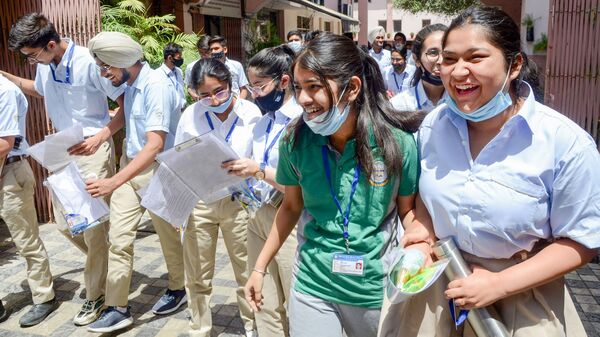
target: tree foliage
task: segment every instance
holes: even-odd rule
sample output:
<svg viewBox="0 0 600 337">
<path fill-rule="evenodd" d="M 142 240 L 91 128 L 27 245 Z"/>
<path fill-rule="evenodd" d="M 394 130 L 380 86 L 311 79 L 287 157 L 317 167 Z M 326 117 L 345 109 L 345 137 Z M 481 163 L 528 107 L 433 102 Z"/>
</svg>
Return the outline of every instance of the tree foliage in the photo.
<svg viewBox="0 0 600 337">
<path fill-rule="evenodd" d="M 414 14 L 421 12 L 429 12 L 448 15 L 454 15 L 471 6 L 481 5 L 481 0 L 394 0 L 393 3 L 396 8 L 402 9 Z"/>
<path fill-rule="evenodd" d="M 143 1 L 137 0 L 122 0 L 113 5 L 106 3 L 101 7 L 103 31 L 116 31 L 124 33 L 130 36 L 142 45 L 145 59 L 149 62 L 152 67 L 158 67 L 163 61 L 163 50 L 165 45 L 172 42 L 181 45 L 184 50 L 183 55 L 184 61 L 191 61 L 198 58 L 197 50 L 195 45 L 198 39 L 196 34 L 181 33 L 179 28 L 174 24 L 175 16 L 170 14 L 159 16 L 149 16 L 149 8 Z"/>
<path fill-rule="evenodd" d="M 255 18 L 252 18 L 249 23 L 248 27 L 249 27 L 248 31 L 244 35 L 244 37 L 249 46 L 249 50 L 246 51 L 247 57 L 249 59 L 256 54 L 261 50 L 270 47 L 278 46 L 284 42 L 280 39 L 278 35 L 277 28 L 274 24 L 270 22 L 266 23 L 267 27 L 267 32 L 260 33 L 259 25 L 260 25 L 259 21 Z"/>
</svg>

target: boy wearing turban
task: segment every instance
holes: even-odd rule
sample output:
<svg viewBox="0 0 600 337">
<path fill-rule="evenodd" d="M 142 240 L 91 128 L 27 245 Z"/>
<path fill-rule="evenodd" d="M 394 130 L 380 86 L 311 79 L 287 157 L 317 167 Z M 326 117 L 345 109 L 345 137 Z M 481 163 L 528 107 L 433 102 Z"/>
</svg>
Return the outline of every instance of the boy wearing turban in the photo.
<svg viewBox="0 0 600 337">
<path fill-rule="evenodd" d="M 385 29 L 381 25 L 370 31 L 368 35 L 368 40 L 371 45 L 371 49 L 369 51 L 369 55 L 375 59 L 378 63 L 380 68 L 381 73 L 383 74 L 385 69 L 391 65 L 391 55 L 390 51 L 383 49 L 384 42 L 385 36 Z"/>
</svg>

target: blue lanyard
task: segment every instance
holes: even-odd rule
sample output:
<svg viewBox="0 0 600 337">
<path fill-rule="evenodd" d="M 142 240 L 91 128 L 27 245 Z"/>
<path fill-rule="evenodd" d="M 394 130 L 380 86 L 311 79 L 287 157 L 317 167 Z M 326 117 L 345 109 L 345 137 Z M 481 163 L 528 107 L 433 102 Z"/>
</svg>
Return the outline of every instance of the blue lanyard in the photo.
<svg viewBox="0 0 600 337">
<path fill-rule="evenodd" d="M 417 87 L 418 87 L 418 85 L 414 87 L 415 96 L 418 109 L 420 110 L 423 107 L 421 107 L 419 95 Z"/>
<path fill-rule="evenodd" d="M 268 144 L 268 140 L 271 129 L 272 128 L 273 120 L 270 120 L 265 133 L 265 149 L 263 153 L 263 160 L 262 162 L 264 166 L 268 165 L 268 161 L 270 154 L 271 151 L 274 145 L 277 141 L 288 123 L 289 123 L 290 119 L 291 118 L 287 118 L 282 129 L 277 133 L 269 145 L 266 144 Z"/>
<path fill-rule="evenodd" d="M 398 93 L 401 92 L 403 86 L 398 85 L 395 72 L 392 72 L 392 74 L 394 78 L 395 83 L 398 90 L 397 94 Z M 401 83 L 403 84 L 403 82 L 407 74 L 406 71 L 402 73 L 404 74 L 403 75 L 401 79 Z"/>
<path fill-rule="evenodd" d="M 225 138 L 225 141 L 228 143 L 235 128 L 236 128 L 239 117 L 238 115 L 234 121 L 232 126 L 228 132 Z M 209 115 L 208 111 L 205 111 L 205 116 L 209 125 L 210 129 L 214 131 L 215 129 L 212 121 Z"/>
<path fill-rule="evenodd" d="M 326 175 L 330 189 L 330 193 L 339 211 L 343 216 L 343 235 L 345 243 L 346 248 L 346 252 L 349 253 L 349 235 L 348 228 L 351 205 L 353 196 L 356 191 L 357 185 L 359 180 L 360 172 L 360 165 L 357 163 L 351 187 L 351 193 L 350 191 L 349 201 L 346 208 L 346 212 L 343 212 L 341 204 L 336 195 L 333 186 L 331 176 L 331 170 L 329 165 L 328 154 L 328 150 L 326 145 L 322 145 L 322 157 Z"/>
<path fill-rule="evenodd" d="M 72 45 L 68 52 L 67 58 L 67 62 L 65 79 L 64 81 L 60 80 L 57 79 L 56 76 L 55 72 L 52 66 L 50 66 L 51 73 L 55 82 L 61 83 L 72 84 L 70 79 L 71 71 L 71 65 L 73 53 L 75 47 L 75 43 L 72 42 Z"/>
</svg>

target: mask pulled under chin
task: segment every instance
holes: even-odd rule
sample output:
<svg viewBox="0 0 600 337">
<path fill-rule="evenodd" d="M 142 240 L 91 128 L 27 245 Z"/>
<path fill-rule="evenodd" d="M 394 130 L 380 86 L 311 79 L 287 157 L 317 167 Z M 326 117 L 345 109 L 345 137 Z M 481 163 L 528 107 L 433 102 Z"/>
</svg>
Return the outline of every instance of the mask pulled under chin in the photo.
<svg viewBox="0 0 600 337">
<path fill-rule="evenodd" d="M 423 67 L 422 66 L 423 73 L 422 71 L 421 79 L 425 82 L 426 82 L 435 86 L 440 86 L 444 85 L 440 77 L 434 75 Z"/>
</svg>

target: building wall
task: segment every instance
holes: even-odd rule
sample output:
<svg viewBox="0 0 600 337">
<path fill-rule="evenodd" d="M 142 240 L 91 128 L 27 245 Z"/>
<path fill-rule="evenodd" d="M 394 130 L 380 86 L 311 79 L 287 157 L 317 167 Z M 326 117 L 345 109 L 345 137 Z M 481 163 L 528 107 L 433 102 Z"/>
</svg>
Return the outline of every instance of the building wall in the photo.
<svg viewBox="0 0 600 337">
<path fill-rule="evenodd" d="M 391 20 L 402 20 L 402 28 L 401 32 L 405 34 L 410 41 L 412 35 L 416 35 L 422 28 L 422 20 L 429 19 L 432 24 L 437 23 L 449 24 L 452 18 L 447 16 L 425 12 L 417 14 L 413 14 L 406 11 L 394 8 L 392 12 Z M 379 21 L 388 19 L 386 7 L 387 0 L 372 0 L 368 5 L 368 22 L 366 26 L 364 22 L 360 22 L 361 30 L 366 28 L 367 32 L 373 29 L 379 25 Z M 354 3 L 354 18 L 358 19 L 358 3 Z M 396 31 L 385 32 L 389 33 L 386 39 L 391 40 L 396 32 Z"/>
<path fill-rule="evenodd" d="M 525 15 L 530 14 L 534 17 L 534 42 L 526 42 L 526 29 L 523 25 L 521 28 L 521 39 L 523 42 L 523 48 L 527 54 L 533 54 L 533 44 L 541 38 L 542 33 L 548 35 L 548 30 L 549 14 L 550 0 L 523 0 L 521 14 L 521 20 Z"/>
<path fill-rule="evenodd" d="M 285 33 L 287 34 L 288 31 L 298 28 L 298 16 L 307 17 L 311 19 L 311 24 L 309 30 L 324 30 L 325 26 L 325 22 L 329 22 L 331 25 L 331 32 L 338 34 L 342 34 L 341 27 L 341 20 L 310 9 L 298 9 L 296 10 L 286 10 L 283 12 Z"/>
</svg>

